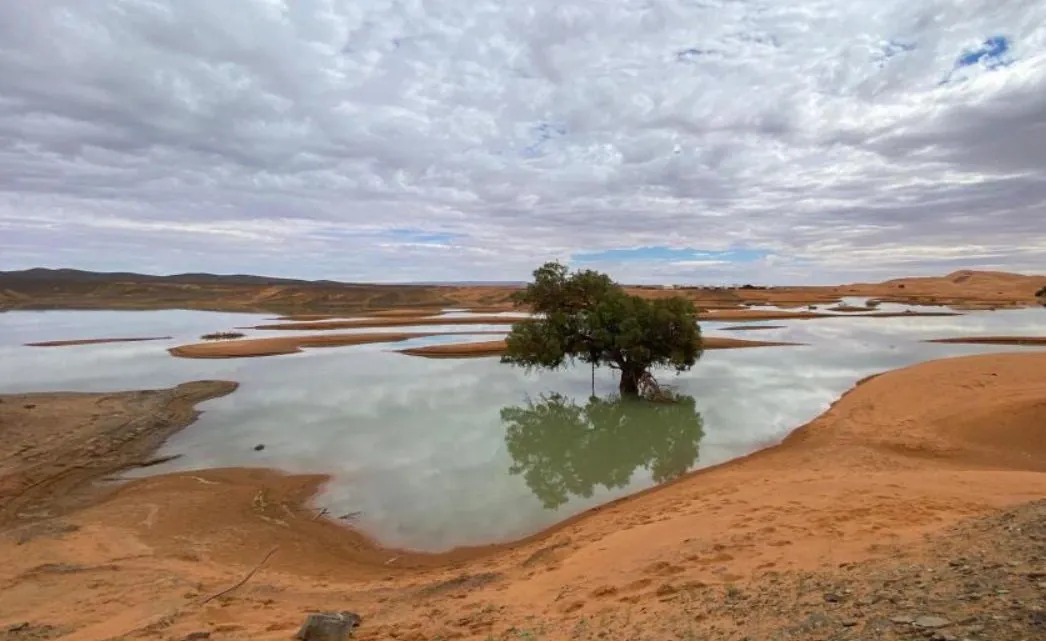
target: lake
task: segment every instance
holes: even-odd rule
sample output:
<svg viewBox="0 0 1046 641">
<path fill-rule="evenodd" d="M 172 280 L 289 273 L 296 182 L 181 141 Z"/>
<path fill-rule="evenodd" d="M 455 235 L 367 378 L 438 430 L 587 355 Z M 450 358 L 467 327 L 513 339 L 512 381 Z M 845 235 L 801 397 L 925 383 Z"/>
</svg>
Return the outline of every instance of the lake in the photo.
<svg viewBox="0 0 1046 641">
<path fill-rule="evenodd" d="M 972 335 L 1042 335 L 1046 330 L 1046 309 L 971 312 L 952 317 L 855 318 L 846 314 L 824 319 L 751 323 L 784 327 L 757 331 L 724 330 L 738 322 L 702 322 L 705 335 L 808 343 L 804 346 L 710 351 L 686 374 L 661 373 L 658 379 L 688 399 L 670 409 L 614 403 L 617 381 L 609 370 L 596 371 L 596 399 L 591 401 L 589 368 L 531 374 L 500 364 L 497 358 L 433 360 L 397 354 L 394 350 L 436 343 L 492 340 L 490 335 L 428 337 L 398 343 L 315 349 L 292 355 L 247 359 L 195 360 L 170 357 L 165 348 L 198 340 L 200 334 L 268 322 L 272 316 L 171 310 L 140 312 L 62 311 L 0 313 L 0 392 L 51 391 L 107 391 L 164 387 L 205 378 L 236 380 L 242 387 L 232 395 L 204 403 L 202 418 L 167 441 L 160 454 L 182 454 L 178 460 L 134 474 L 151 474 L 212 467 L 263 466 L 293 472 L 331 474 L 331 480 L 314 502 L 386 545 L 429 551 L 511 540 L 528 535 L 586 509 L 651 486 L 688 470 L 714 465 L 781 441 L 790 431 L 817 416 L 860 378 L 893 368 L 941 357 L 1036 348 L 921 343 L 925 339 Z M 48 348 L 24 347 L 25 342 L 116 336 L 171 336 L 171 340 Z M 431 331 L 508 330 L 502 325 L 437 325 Z M 283 335 L 276 331 L 245 330 L 249 336 Z M 415 331 L 425 326 L 385 328 L 390 331 Z M 880 311 L 904 310 L 905 306 L 882 305 Z"/>
</svg>

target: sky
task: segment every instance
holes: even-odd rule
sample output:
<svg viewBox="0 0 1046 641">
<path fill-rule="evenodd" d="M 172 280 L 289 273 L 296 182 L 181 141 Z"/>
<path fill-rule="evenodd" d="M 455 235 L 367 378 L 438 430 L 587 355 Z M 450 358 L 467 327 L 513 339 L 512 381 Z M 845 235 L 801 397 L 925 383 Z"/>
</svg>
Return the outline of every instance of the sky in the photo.
<svg viewBox="0 0 1046 641">
<path fill-rule="evenodd" d="M 202 271 L 358 281 L 524 280 L 546 259 L 607 272 L 620 281 L 638 283 L 837 283 L 945 273 L 966 268 L 1044 272 L 1046 246 L 1046 3 L 1041 0 L 519 0 L 510 3 L 487 0 L 35 0 L 0 3 L 0 270 L 40 266 L 164 273 Z"/>
</svg>

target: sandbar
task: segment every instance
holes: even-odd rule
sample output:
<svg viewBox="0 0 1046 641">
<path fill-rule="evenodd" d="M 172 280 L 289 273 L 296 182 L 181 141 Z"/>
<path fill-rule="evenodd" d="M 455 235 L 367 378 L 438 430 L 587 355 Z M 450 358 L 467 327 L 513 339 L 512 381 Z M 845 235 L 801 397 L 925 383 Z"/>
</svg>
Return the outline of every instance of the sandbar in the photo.
<svg viewBox="0 0 1046 641">
<path fill-rule="evenodd" d="M 53 347 L 85 345 L 111 343 L 153 341 L 160 340 L 171 340 L 172 336 L 163 336 L 159 337 L 131 337 L 109 338 L 79 339 L 46 341 L 27 343 L 24 346 L 39 347 Z"/>
<path fill-rule="evenodd" d="M 441 344 L 398 350 L 402 354 L 431 358 L 467 358 L 497 356 L 503 354 L 506 348 L 505 340 L 497 340 L 468 343 Z M 729 349 L 780 346 L 799 346 L 799 343 L 759 341 L 746 340 L 723 337 L 703 337 L 702 344 L 704 349 Z"/>
<path fill-rule="evenodd" d="M 762 330 L 783 329 L 787 327 L 783 325 L 733 325 L 731 326 L 721 327 L 720 330 L 725 331 L 745 331 Z"/>
<path fill-rule="evenodd" d="M 443 325 L 468 325 L 487 324 L 510 325 L 522 319 L 502 316 L 483 316 L 443 318 L 439 317 L 432 318 L 410 315 L 406 317 L 373 318 L 354 320 L 335 320 L 266 324 L 249 327 L 246 329 L 267 330 L 308 331 L 365 328 Z"/>
<path fill-rule="evenodd" d="M 923 342 L 940 343 L 977 344 L 1010 345 L 1026 345 L 1030 346 L 1041 345 L 1046 345 L 1046 337 L 1020 336 L 969 336 L 965 337 L 958 337 L 935 339 L 930 339 Z"/>
<path fill-rule="evenodd" d="M 329 347 L 358 345 L 374 343 L 399 342 L 415 338 L 462 334 L 503 334 L 503 332 L 487 331 L 477 332 L 419 332 L 298 335 L 209 342 L 189 344 L 169 348 L 168 352 L 175 357 L 209 359 L 258 357 L 291 354 L 300 352 L 307 347 Z"/>
</svg>

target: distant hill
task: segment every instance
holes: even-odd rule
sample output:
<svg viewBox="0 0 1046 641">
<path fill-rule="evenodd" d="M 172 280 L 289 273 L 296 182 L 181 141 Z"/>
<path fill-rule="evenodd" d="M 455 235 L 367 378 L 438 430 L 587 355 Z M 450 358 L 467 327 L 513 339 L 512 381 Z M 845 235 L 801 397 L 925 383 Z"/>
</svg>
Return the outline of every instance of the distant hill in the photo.
<svg viewBox="0 0 1046 641">
<path fill-rule="evenodd" d="M 317 285 L 326 286 L 348 284 L 327 280 L 310 281 L 306 280 L 239 274 L 225 275 L 206 273 L 186 273 L 170 275 L 156 275 L 127 272 L 97 272 L 65 268 L 54 269 L 46 268 L 34 268 L 20 271 L 0 271 L 0 286 L 13 282 L 155 282 L 197 284 L 254 285 Z"/>
</svg>

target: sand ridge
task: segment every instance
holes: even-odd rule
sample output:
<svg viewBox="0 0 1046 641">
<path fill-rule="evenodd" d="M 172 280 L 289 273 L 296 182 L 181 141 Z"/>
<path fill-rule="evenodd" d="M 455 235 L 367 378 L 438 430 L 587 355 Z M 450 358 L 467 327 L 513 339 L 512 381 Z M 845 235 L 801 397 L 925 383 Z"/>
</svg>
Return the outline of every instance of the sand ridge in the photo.
<svg viewBox="0 0 1046 641">
<path fill-rule="evenodd" d="M 114 638 L 144 630 L 172 640 L 202 629 L 232 638 L 281 639 L 292 634 L 306 609 L 352 609 L 365 617 L 359 639 L 408 638 L 516 639 L 523 630 L 536 639 L 664 639 L 692 630 L 695 638 L 738 639 L 759 629 L 782 629 L 780 617 L 751 601 L 737 613 L 721 610 L 722 599 L 787 585 L 803 572 L 839 572 L 840 563 L 895 563 L 925 536 L 964 519 L 1046 496 L 1046 401 L 1046 354 L 1033 352 L 956 358 L 921 364 L 866 379 L 815 420 L 792 433 L 781 444 L 590 511 L 521 542 L 434 556 L 385 549 L 302 505 L 324 480 L 316 476 L 288 476 L 264 470 L 211 470 L 154 477 L 125 484 L 105 500 L 66 517 L 75 530 L 56 528 L 20 544 L 0 536 L 0 553 L 13 562 L 0 570 L 8 616 L 69 627 L 82 640 Z M 277 551 L 253 580 L 225 598 L 200 606 L 201 599 L 233 583 L 275 546 Z M 55 598 L 74 593 L 82 596 L 55 611 Z M 39 569 L 56 562 L 77 570 L 59 573 Z"/>
</svg>

